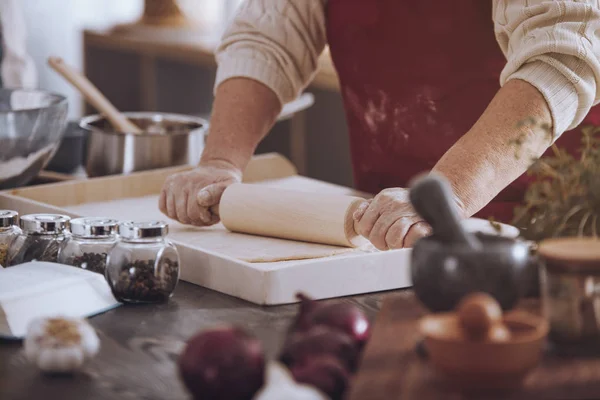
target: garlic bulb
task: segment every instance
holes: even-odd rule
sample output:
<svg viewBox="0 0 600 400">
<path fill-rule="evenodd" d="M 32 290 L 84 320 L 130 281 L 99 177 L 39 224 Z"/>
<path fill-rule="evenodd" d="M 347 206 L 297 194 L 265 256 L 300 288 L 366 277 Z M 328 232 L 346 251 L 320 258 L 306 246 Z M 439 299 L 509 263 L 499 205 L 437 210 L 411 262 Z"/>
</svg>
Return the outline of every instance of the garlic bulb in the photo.
<svg viewBox="0 0 600 400">
<path fill-rule="evenodd" d="M 81 368 L 86 361 L 96 355 L 100 346 L 100 341 L 93 327 L 86 321 L 82 319 L 59 317 L 61 318 L 39 318 L 34 320 L 29 324 L 24 343 L 25 354 L 29 361 L 33 363 L 44 372 L 59 373 L 66 373 L 75 371 Z"/>
<path fill-rule="evenodd" d="M 314 387 L 308 385 L 296 383 L 294 379 L 286 366 L 278 362 L 272 362 L 268 363 L 266 380 L 265 384 L 257 394 L 253 400 L 279 400 L 283 399 L 288 400 L 327 400 L 327 397 Z"/>
</svg>

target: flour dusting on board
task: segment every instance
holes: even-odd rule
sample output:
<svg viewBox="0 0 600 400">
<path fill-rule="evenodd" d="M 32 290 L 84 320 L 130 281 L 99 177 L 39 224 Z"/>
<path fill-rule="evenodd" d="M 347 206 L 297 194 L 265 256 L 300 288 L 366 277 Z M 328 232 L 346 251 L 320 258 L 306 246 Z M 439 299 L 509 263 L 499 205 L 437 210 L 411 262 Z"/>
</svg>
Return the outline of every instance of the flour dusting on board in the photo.
<svg viewBox="0 0 600 400">
<path fill-rule="evenodd" d="M 361 253 L 375 251 L 370 246 L 358 249 L 264 237 L 230 232 L 221 223 L 210 227 L 195 227 L 181 224 L 168 218 L 159 211 L 158 204 L 159 195 L 152 195 L 143 197 L 114 200 L 105 202 L 81 204 L 67 207 L 68 211 L 85 216 L 98 216 L 123 220 L 163 220 L 169 223 L 169 238 L 179 243 L 221 254 L 247 262 L 273 264 L 277 262 L 301 260 L 320 258 L 349 253 Z"/>
</svg>

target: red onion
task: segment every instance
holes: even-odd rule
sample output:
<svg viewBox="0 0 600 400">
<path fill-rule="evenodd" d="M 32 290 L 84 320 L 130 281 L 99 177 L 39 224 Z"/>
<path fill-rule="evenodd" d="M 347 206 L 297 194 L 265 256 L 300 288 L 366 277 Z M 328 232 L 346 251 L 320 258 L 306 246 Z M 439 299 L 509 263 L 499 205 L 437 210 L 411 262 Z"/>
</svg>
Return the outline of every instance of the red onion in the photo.
<svg viewBox="0 0 600 400">
<path fill-rule="evenodd" d="M 288 331 L 288 335 L 296 331 L 306 331 L 310 326 L 309 316 L 316 308 L 324 306 L 318 303 L 302 293 L 297 293 L 296 296 L 300 301 L 299 306 L 299 310 L 297 314 L 295 319 L 291 325 Z"/>
<path fill-rule="evenodd" d="M 319 303 L 305 295 L 298 292 L 297 297 L 300 301 L 300 310 L 294 323 L 292 324 L 291 331 L 305 331 L 316 325 L 324 325 L 341 331 L 349 335 L 358 343 L 361 348 L 368 340 L 370 336 L 370 323 L 367 317 L 359 308 L 352 304 L 339 302 L 335 303 Z"/>
<path fill-rule="evenodd" d="M 325 355 L 308 359 L 303 363 L 292 366 L 290 370 L 295 380 L 299 383 L 307 384 L 315 387 L 334 400 L 341 400 L 349 385 L 350 377 L 340 362 L 331 356 Z"/>
<path fill-rule="evenodd" d="M 315 326 L 305 332 L 296 332 L 290 336 L 286 342 L 279 358 L 282 363 L 288 366 L 292 366 L 304 363 L 308 359 L 324 355 L 330 355 L 338 360 L 350 371 L 354 371 L 357 365 L 359 354 L 359 350 L 356 343 L 347 335 L 344 333 L 325 326 Z"/>
<path fill-rule="evenodd" d="M 179 372 L 184 383 L 195 399 L 209 400 L 213 399 L 230 400 L 251 400 L 259 389 L 263 386 L 265 379 L 265 363 L 262 345 L 259 341 L 241 328 L 230 326 L 219 327 L 201 332 L 190 339 L 179 359 Z"/>
</svg>

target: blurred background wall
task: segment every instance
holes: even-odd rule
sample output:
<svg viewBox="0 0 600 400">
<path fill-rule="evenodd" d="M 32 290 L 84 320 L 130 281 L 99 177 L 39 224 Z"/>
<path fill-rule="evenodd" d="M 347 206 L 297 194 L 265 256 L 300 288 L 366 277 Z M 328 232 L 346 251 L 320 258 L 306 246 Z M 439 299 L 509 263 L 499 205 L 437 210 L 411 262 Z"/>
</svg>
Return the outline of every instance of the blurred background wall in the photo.
<svg viewBox="0 0 600 400">
<path fill-rule="evenodd" d="M 81 96 L 66 81 L 52 70 L 43 67 L 49 55 L 58 55 L 71 65 L 82 69 L 83 52 L 82 35 L 83 29 L 103 29 L 119 24 L 135 21 L 143 12 L 144 0 L 20 0 L 27 25 L 28 37 L 28 50 L 38 67 L 39 87 L 64 94 L 69 98 L 70 109 L 69 116 L 74 119 L 83 115 Z M 203 23 L 212 34 L 219 35 L 227 20 L 242 0 L 179 0 L 182 7 L 195 19 Z"/>
</svg>

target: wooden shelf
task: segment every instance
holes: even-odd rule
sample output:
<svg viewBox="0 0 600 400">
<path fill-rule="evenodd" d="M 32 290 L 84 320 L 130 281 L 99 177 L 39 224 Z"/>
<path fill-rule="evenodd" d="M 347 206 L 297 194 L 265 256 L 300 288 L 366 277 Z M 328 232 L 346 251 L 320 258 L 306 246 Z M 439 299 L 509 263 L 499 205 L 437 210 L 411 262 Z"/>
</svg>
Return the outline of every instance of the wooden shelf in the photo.
<svg viewBox="0 0 600 400">
<path fill-rule="evenodd" d="M 120 50 L 146 57 L 157 57 L 207 67 L 216 67 L 214 53 L 219 41 L 218 37 L 201 32 L 188 29 L 164 28 L 123 25 L 114 29 L 102 31 L 96 30 L 84 30 L 84 43 L 88 46 L 116 51 Z M 312 82 L 311 86 L 321 89 L 325 89 L 337 91 L 339 87 L 337 74 L 330 58 L 329 52 L 325 51 L 319 61 L 319 70 Z"/>
</svg>

